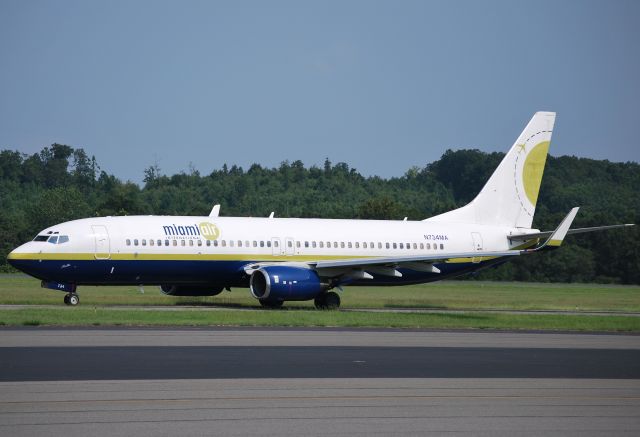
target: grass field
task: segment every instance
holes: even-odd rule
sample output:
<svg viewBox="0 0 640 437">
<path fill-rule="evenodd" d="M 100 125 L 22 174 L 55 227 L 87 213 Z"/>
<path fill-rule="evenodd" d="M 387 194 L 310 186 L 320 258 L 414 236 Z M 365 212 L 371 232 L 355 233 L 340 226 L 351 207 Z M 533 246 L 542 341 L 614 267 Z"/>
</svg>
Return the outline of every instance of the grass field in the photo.
<svg viewBox="0 0 640 437">
<path fill-rule="evenodd" d="M 0 325 L 188 325 L 192 326 L 215 325 L 246 326 L 331 326 L 441 328 L 545 329 L 601 331 L 640 331 L 640 317 L 609 316 L 565 315 L 497 314 L 476 312 L 484 310 L 554 310 L 632 312 L 640 312 L 640 286 L 621 286 L 590 284 L 555 284 L 452 281 L 406 287 L 348 287 L 342 295 L 342 308 L 423 308 L 465 310 L 464 314 L 433 314 L 322 312 L 314 310 L 312 302 L 286 302 L 287 311 L 263 311 L 247 290 L 236 290 L 214 297 L 192 298 L 178 298 L 161 295 L 157 287 L 146 287 L 144 295 L 135 287 L 83 287 L 79 289 L 81 304 L 76 308 L 65 307 L 62 302 L 63 293 L 41 289 L 37 280 L 18 274 L 0 275 L 0 304 L 59 305 L 56 309 L 33 308 L 0 310 Z M 160 305 L 174 307 L 173 311 L 143 311 L 127 309 L 126 305 Z M 181 310 L 183 305 L 223 307 L 217 311 Z M 245 311 L 253 307 L 257 311 Z"/>
</svg>

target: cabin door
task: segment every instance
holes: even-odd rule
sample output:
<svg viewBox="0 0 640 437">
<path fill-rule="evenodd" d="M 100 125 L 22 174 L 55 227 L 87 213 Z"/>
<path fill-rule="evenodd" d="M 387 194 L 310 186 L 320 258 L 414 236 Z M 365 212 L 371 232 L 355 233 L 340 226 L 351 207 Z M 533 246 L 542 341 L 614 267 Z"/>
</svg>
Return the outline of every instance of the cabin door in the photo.
<svg viewBox="0 0 640 437">
<path fill-rule="evenodd" d="M 94 255 L 96 259 L 110 259 L 110 241 L 108 233 L 106 226 L 100 225 L 91 226 L 94 235 L 95 247 Z"/>
<path fill-rule="evenodd" d="M 473 242 L 473 250 L 479 252 L 483 251 L 483 242 L 481 234 L 477 232 L 472 232 L 471 234 Z M 473 263 L 477 263 L 481 261 L 481 257 L 472 257 L 472 261 Z"/>
</svg>

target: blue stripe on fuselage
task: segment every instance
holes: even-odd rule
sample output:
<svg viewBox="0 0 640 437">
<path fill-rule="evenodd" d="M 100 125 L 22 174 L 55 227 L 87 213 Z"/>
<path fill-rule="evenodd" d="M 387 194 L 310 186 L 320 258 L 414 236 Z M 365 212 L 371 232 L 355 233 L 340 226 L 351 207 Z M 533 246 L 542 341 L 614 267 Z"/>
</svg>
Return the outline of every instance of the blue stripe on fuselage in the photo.
<svg viewBox="0 0 640 437">
<path fill-rule="evenodd" d="M 32 260 L 14 259 L 9 262 L 16 268 L 30 275 L 42 280 L 83 285 L 194 284 L 214 284 L 223 286 L 248 287 L 248 277 L 242 268 L 257 261 L 235 261 L 139 260 Z M 437 281 L 474 271 L 507 261 L 503 259 L 494 259 L 478 263 L 446 263 L 434 264 L 442 273 L 420 272 L 408 269 L 399 269 L 403 276 L 399 278 L 382 276 L 376 276 L 372 279 L 353 282 L 349 285 L 403 285 Z"/>
</svg>

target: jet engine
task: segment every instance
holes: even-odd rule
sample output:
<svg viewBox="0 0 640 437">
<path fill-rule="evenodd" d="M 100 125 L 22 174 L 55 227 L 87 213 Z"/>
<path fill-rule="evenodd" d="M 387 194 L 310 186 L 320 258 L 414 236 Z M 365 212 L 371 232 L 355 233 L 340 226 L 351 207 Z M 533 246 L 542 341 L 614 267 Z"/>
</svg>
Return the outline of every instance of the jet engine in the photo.
<svg viewBox="0 0 640 437">
<path fill-rule="evenodd" d="M 252 294 L 256 299 L 273 301 L 274 300 L 282 301 L 287 300 L 309 300 L 314 298 L 327 288 L 326 284 L 322 283 L 317 273 L 313 270 L 304 267 L 282 266 L 273 265 L 259 268 L 252 273 L 250 280 L 250 289 Z"/>
</svg>

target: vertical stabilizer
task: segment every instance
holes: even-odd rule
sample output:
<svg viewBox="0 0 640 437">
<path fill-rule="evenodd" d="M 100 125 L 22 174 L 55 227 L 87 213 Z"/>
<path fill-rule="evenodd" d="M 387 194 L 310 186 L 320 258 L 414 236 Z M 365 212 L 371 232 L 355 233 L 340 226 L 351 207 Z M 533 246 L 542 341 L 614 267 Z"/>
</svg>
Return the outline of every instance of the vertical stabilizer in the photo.
<svg viewBox="0 0 640 437">
<path fill-rule="evenodd" d="M 499 165 L 483 188 L 473 201 L 461 208 L 427 219 L 427 221 L 442 221 L 491 225 L 500 225 L 514 227 L 531 228 L 539 191 L 556 115 L 554 112 L 537 112 L 533 117 Z"/>
</svg>

